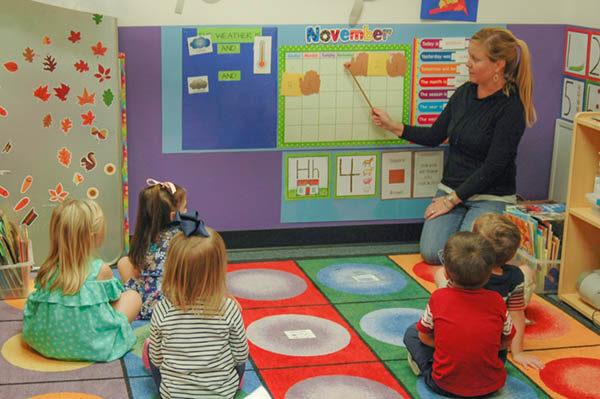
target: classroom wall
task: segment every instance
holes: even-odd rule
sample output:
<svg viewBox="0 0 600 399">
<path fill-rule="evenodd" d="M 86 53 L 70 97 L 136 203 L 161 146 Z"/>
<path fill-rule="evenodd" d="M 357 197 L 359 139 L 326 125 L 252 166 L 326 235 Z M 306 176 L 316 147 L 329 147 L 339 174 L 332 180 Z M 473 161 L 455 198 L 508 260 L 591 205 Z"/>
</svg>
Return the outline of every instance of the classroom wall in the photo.
<svg viewBox="0 0 600 399">
<path fill-rule="evenodd" d="M 199 25 L 246 24 L 303 24 L 308 22 L 333 24 L 346 23 L 355 0 L 185 0 L 182 13 L 177 15 L 174 11 L 178 0 L 89 0 L 36 0 L 42 2 L 92 12 L 97 12 L 118 17 L 120 26 Z M 480 0 L 477 22 L 487 24 L 499 23 L 526 24 L 567 24 L 587 26 L 600 26 L 596 13 L 591 11 L 599 8 L 597 0 L 579 0 L 575 1 L 553 0 L 506 0 L 500 1 Z M 363 11 L 361 21 L 375 23 L 420 23 L 420 0 L 364 0 Z"/>
<path fill-rule="evenodd" d="M 127 76 L 129 152 L 130 214 L 135 223 L 136 199 L 147 177 L 178 181 L 178 176 L 192 176 L 196 184 L 186 186 L 190 199 L 188 209 L 199 209 L 208 223 L 220 231 L 266 229 L 413 222 L 418 220 L 389 220 L 354 222 L 280 224 L 281 180 L 281 151 L 205 153 L 201 154 L 162 154 L 161 148 L 160 25 L 243 25 L 266 24 L 347 23 L 353 0 L 309 0 L 302 2 L 290 0 L 222 0 L 214 4 L 199 0 L 185 0 L 182 15 L 173 13 L 176 1 L 155 1 L 150 8 L 146 0 L 104 0 L 101 11 L 91 0 L 63 1 L 63 4 L 117 16 L 119 23 L 119 41 L 121 49 L 127 54 Z M 591 18 L 598 12 L 582 12 L 583 9 L 598 9 L 597 0 L 579 0 L 576 7 L 572 2 L 535 0 L 507 0 L 502 2 L 479 1 L 478 23 L 508 23 L 513 32 L 528 43 L 533 56 L 535 87 L 534 102 L 538 112 L 538 123 L 526 131 L 519 149 L 517 192 L 529 199 L 547 199 L 555 118 L 559 115 L 562 80 L 562 61 L 565 37 L 564 24 L 596 27 L 599 23 Z M 366 0 L 360 23 L 419 23 L 420 1 Z"/>
</svg>

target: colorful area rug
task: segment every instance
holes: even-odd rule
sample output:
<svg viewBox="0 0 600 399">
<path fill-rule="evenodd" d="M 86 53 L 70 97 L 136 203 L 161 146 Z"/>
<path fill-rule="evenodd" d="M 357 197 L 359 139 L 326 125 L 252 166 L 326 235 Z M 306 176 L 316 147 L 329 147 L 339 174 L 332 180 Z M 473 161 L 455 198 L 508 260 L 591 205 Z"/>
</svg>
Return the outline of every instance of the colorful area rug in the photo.
<svg viewBox="0 0 600 399">
<path fill-rule="evenodd" d="M 251 358 L 248 362 L 243 389 L 235 399 L 267 398 L 261 391 L 277 399 L 341 398 L 345 399 L 438 398 L 409 369 L 402 339 L 405 329 L 418 320 L 435 285 L 432 277 L 439 268 L 426 265 L 418 254 L 343 258 L 310 259 L 230 264 L 228 272 L 228 288 L 241 304 L 249 341 Z M 21 332 L 23 300 L 0 301 L 0 398 L 79 398 L 83 399 L 114 398 L 152 399 L 159 397 L 153 381 L 141 360 L 141 344 L 149 333 L 148 321 L 136 321 L 133 325 L 139 343 L 122 360 L 108 363 L 59 362 L 43 358 L 29 349 L 22 341 Z M 491 397 L 498 398 L 573 398 L 600 399 L 600 336 L 542 297 L 534 295 L 526 314 L 531 323 L 526 329 L 524 348 L 547 363 L 544 370 L 526 370 L 507 361 L 508 378 L 505 387 Z"/>
</svg>

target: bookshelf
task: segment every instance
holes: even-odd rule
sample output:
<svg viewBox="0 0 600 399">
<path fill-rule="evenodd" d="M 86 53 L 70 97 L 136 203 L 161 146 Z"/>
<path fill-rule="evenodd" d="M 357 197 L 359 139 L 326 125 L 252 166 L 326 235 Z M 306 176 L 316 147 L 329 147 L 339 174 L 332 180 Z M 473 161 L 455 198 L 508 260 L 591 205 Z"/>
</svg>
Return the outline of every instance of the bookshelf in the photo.
<svg viewBox="0 0 600 399">
<path fill-rule="evenodd" d="M 581 273 L 585 271 L 600 268 L 600 211 L 593 209 L 585 195 L 593 191 L 594 178 L 598 167 L 600 147 L 600 112 L 581 112 L 576 115 L 574 122 L 566 205 L 565 224 L 563 239 L 562 257 L 558 291 L 559 299 L 572 307 L 590 319 L 594 316 L 595 309 L 583 301 L 577 292 L 576 283 Z M 596 311 L 595 319 L 600 319 L 600 312 Z"/>
</svg>

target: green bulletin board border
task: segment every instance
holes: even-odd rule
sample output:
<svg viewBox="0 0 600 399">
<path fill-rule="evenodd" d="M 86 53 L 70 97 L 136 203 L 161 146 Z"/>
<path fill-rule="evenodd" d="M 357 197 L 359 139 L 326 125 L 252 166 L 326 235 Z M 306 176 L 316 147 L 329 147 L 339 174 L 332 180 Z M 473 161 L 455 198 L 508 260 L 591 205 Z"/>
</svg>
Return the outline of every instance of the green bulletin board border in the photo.
<svg viewBox="0 0 600 399">
<path fill-rule="evenodd" d="M 333 193 L 334 199 L 340 199 L 363 198 L 379 198 L 380 186 L 380 175 L 381 167 L 380 163 L 381 159 L 381 151 L 375 151 L 373 152 L 349 152 L 335 153 L 334 162 L 332 170 L 332 175 L 334 179 L 334 188 Z M 345 196 L 339 196 L 336 194 L 337 190 L 337 158 L 344 156 L 368 156 L 370 155 L 375 156 L 377 163 L 377 169 L 375 175 L 375 193 L 367 195 Z"/>
<path fill-rule="evenodd" d="M 408 140 L 400 139 L 377 140 L 337 141 L 322 141 L 295 143 L 284 143 L 285 101 L 285 96 L 280 95 L 282 77 L 285 70 L 286 53 L 291 52 L 346 52 L 369 51 L 404 51 L 404 54 L 407 59 L 407 70 L 404 76 L 403 113 L 402 122 L 408 125 L 411 105 L 410 97 L 412 88 L 411 84 L 412 64 L 412 44 L 357 44 L 355 45 L 326 45 L 282 46 L 279 48 L 278 73 L 278 112 L 277 135 L 277 148 L 303 148 L 351 146 L 363 146 L 396 145 L 408 144 Z"/>
<path fill-rule="evenodd" d="M 331 196 L 332 178 L 331 153 L 284 153 L 284 197 L 286 201 L 306 200 L 323 199 L 329 199 Z M 291 197 L 288 189 L 289 183 L 288 179 L 289 173 L 289 165 L 288 160 L 291 158 L 306 158 L 308 157 L 327 157 L 328 172 L 328 182 L 326 194 L 321 195 L 321 194 L 313 196 L 301 196 Z"/>
</svg>

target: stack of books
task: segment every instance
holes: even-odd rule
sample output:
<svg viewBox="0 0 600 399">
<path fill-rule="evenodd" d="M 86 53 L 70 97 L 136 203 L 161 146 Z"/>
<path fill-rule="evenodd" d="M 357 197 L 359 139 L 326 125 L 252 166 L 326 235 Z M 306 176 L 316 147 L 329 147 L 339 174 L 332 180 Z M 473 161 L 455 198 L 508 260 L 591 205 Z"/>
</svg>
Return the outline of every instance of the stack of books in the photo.
<svg viewBox="0 0 600 399">
<path fill-rule="evenodd" d="M 8 220 L 0 210 L 0 299 L 5 298 L 16 298 L 25 296 L 28 287 L 29 273 L 30 269 L 33 264 L 31 246 L 26 225 L 18 226 L 13 222 Z"/>
<path fill-rule="evenodd" d="M 521 247 L 531 256 L 537 259 L 553 261 L 560 260 L 561 242 L 563 231 L 565 212 L 565 203 L 543 203 L 541 204 L 526 204 L 510 205 L 506 207 L 504 214 L 515 223 L 521 233 Z"/>
</svg>

